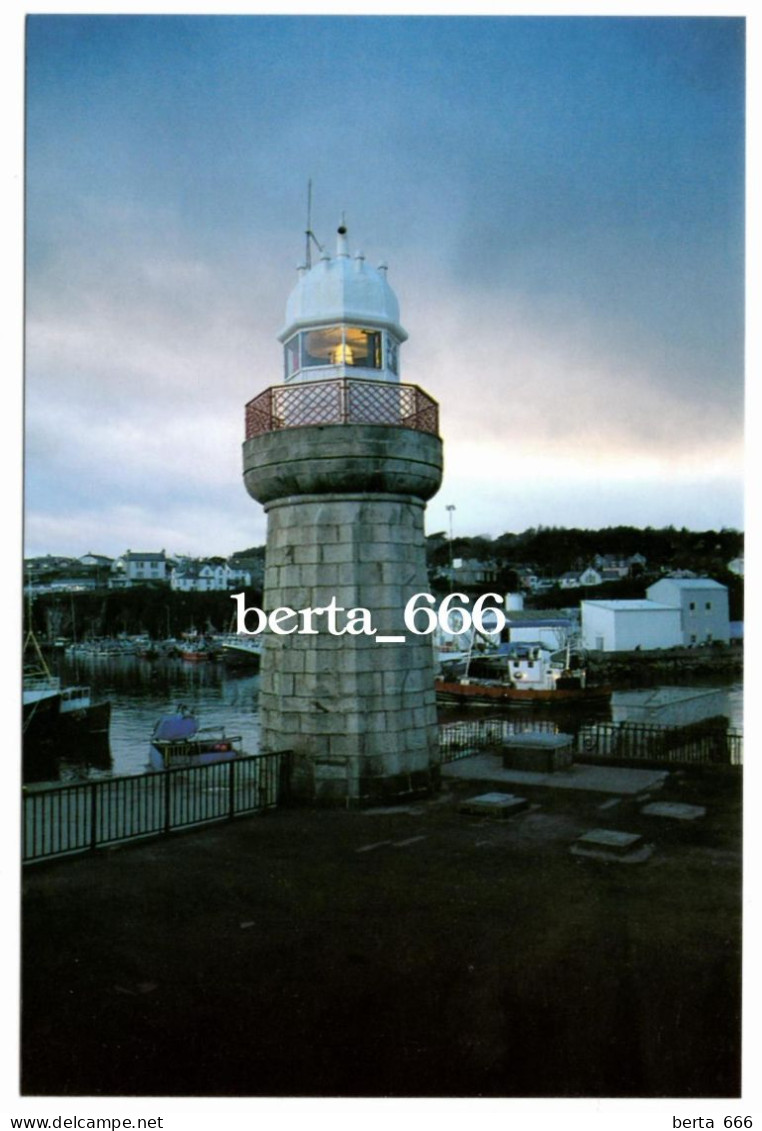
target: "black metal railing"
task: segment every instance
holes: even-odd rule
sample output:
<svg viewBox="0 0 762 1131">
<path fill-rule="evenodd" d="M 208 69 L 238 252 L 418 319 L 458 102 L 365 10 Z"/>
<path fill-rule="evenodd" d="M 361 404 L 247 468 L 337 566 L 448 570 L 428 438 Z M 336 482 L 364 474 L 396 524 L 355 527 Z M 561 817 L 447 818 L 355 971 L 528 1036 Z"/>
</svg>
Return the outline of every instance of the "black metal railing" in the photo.
<svg viewBox="0 0 762 1131">
<path fill-rule="evenodd" d="M 743 733 L 711 721 L 678 726 L 667 726 L 655 724 L 598 722 L 581 726 L 575 735 L 574 756 L 576 761 L 630 764 L 651 764 L 683 766 L 716 764 L 738 766 L 743 764 Z M 484 718 L 447 723 L 440 727 L 439 739 L 442 764 L 498 748 L 508 736 L 531 731 L 559 733 L 560 727 L 550 720 Z"/>
<path fill-rule="evenodd" d="M 469 757 L 474 754 L 499 747 L 509 735 L 528 732 L 558 733 L 559 727 L 550 720 L 486 718 L 465 720 L 442 724 L 439 729 L 439 745 L 442 764 Z"/>
<path fill-rule="evenodd" d="M 277 752 L 238 758 L 231 761 L 43 788 L 26 787 L 22 798 L 22 859 L 24 863 L 66 854 L 78 853 L 130 840 L 169 833 L 174 830 L 225 820 L 275 807 L 284 799 L 287 790 L 289 752 Z"/>
<path fill-rule="evenodd" d="M 320 424 L 370 424 L 402 427 L 438 434 L 438 403 L 418 386 L 391 382 L 347 378 L 312 382 L 300 382 L 270 387 L 246 404 L 246 439 L 271 431 Z"/>
<path fill-rule="evenodd" d="M 576 737 L 576 756 L 580 761 L 643 763 L 683 766 L 720 764 L 740 766 L 743 762 L 743 734 L 720 724 L 699 722 L 682 726 L 666 726 L 657 724 L 596 722 L 582 727 Z"/>
</svg>

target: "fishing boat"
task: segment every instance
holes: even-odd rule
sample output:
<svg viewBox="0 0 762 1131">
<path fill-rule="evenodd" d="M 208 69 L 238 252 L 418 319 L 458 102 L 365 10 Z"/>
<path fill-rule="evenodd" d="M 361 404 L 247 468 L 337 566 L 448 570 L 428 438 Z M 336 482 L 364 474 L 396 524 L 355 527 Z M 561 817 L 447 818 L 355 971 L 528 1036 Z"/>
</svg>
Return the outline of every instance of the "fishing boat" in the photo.
<svg viewBox="0 0 762 1131">
<path fill-rule="evenodd" d="M 611 687 L 589 686 L 582 656 L 568 648 L 555 652 L 541 643 L 502 643 L 494 652 L 478 659 L 478 674 L 472 674 L 471 665 L 460 679 L 443 674 L 435 680 L 436 698 L 442 703 L 481 706 L 569 706 L 575 703 L 588 704 L 606 702 L 611 699 Z"/>
<path fill-rule="evenodd" d="M 109 731 L 111 706 L 110 701 L 93 702 L 90 687 L 81 685 L 65 686 L 58 677 L 52 675 L 33 634 L 30 630 L 25 642 L 22 698 L 23 710 L 22 732 L 25 754 L 32 754 L 41 746 L 56 744 L 67 745 L 106 735 Z"/>
<path fill-rule="evenodd" d="M 229 761 L 245 755 L 240 745 L 243 739 L 239 736 L 227 736 L 224 727 L 200 727 L 196 715 L 186 706 L 180 704 L 174 712 L 161 717 L 155 726 L 149 744 L 149 763 L 151 769 L 159 771 L 180 767 L 191 767 Z"/>
<path fill-rule="evenodd" d="M 188 632 L 183 634 L 183 640 L 179 648 L 180 658 L 186 661 L 198 663 L 217 659 L 217 652 L 209 638 L 201 634 L 193 628 Z"/>
<path fill-rule="evenodd" d="M 217 639 L 217 644 L 222 646 L 222 659 L 228 664 L 236 666 L 258 667 L 261 661 L 262 649 L 262 636 L 254 636 L 240 635 L 236 633 L 229 633 Z"/>
</svg>

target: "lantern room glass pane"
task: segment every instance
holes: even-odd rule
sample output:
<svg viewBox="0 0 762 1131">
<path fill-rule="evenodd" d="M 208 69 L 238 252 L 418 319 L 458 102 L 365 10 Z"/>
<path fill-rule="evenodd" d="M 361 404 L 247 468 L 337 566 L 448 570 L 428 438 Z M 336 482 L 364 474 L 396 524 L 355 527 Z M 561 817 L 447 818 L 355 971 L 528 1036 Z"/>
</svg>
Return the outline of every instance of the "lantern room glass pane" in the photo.
<svg viewBox="0 0 762 1131">
<path fill-rule="evenodd" d="M 399 343 L 390 334 L 386 334 L 386 357 L 385 366 L 388 370 L 396 375 L 399 371 L 398 366 L 398 351 Z"/>
<path fill-rule="evenodd" d="M 337 364 L 341 363 L 339 359 L 343 344 L 342 327 L 331 327 L 331 328 L 308 331 L 302 334 L 302 368 Z"/>
<path fill-rule="evenodd" d="M 381 332 L 350 327 L 345 327 L 345 336 L 344 355 L 340 363 L 356 367 L 380 369 L 382 367 Z"/>
<path fill-rule="evenodd" d="M 287 381 L 293 377 L 300 367 L 299 362 L 299 336 L 295 335 L 285 344 L 285 378 Z"/>
<path fill-rule="evenodd" d="M 335 326 L 300 332 L 286 343 L 285 350 L 286 380 L 294 376 L 298 369 L 327 366 L 343 366 L 370 369 L 383 369 L 384 363 L 382 332 L 349 326 Z M 392 371 L 396 373 L 396 342 L 390 354 L 393 361 Z M 387 336 L 386 358 L 390 357 L 389 341 L 394 341 Z"/>
</svg>

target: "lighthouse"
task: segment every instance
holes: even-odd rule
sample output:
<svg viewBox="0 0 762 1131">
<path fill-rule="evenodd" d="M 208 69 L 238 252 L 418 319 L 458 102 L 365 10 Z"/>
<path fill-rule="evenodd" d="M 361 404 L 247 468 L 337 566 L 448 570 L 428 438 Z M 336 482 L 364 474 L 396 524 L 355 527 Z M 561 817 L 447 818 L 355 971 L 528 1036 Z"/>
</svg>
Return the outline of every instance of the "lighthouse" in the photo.
<svg viewBox="0 0 762 1131">
<path fill-rule="evenodd" d="M 439 767 L 432 636 L 412 631 L 406 611 L 416 595 L 428 593 L 424 525 L 425 503 L 439 488 L 443 468 L 437 404 L 422 388 L 402 381 L 401 348 L 407 337 L 385 265 L 371 267 L 361 252 L 351 253 L 344 223 L 337 231 L 335 255 L 322 251 L 313 264 L 308 255 L 286 306 L 285 323 L 280 333 L 284 368 L 281 382 L 264 390 L 247 404 L 243 463 L 246 489 L 268 514 L 263 609 L 317 610 L 307 618 L 269 617 L 278 629 L 264 634 L 259 700 L 262 751 L 291 750 L 291 797 L 306 804 L 364 806 L 422 796 L 437 786 Z"/>
</svg>

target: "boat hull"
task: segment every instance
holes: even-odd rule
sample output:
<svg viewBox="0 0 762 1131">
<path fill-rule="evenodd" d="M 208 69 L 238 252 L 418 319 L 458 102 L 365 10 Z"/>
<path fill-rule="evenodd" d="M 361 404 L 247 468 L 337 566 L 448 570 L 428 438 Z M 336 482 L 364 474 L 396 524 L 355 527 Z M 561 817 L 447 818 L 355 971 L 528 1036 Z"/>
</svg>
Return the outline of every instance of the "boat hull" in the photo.
<svg viewBox="0 0 762 1131">
<path fill-rule="evenodd" d="M 260 666 L 261 654 L 261 649 L 257 649 L 242 647 L 237 647 L 225 644 L 222 650 L 222 657 L 225 663 L 231 666 L 257 668 Z"/>
<path fill-rule="evenodd" d="M 109 700 L 84 707 L 60 713 L 59 720 L 61 735 L 66 740 L 76 740 L 86 737 L 94 737 L 99 735 L 108 734 L 110 725 L 111 705 Z"/>
<path fill-rule="evenodd" d="M 37 745 L 61 743 L 66 745 L 103 735 L 108 735 L 110 723 L 111 703 L 107 701 L 86 705 L 70 710 L 62 709 L 61 696 L 58 695 L 24 708 L 23 737 L 24 747 L 27 751 Z"/>
<path fill-rule="evenodd" d="M 435 684 L 436 698 L 440 703 L 454 703 L 459 705 L 490 706 L 504 705 L 510 707 L 568 707 L 574 704 L 586 705 L 609 702 L 612 692 L 611 688 L 597 687 L 554 689 L 519 689 L 506 684 L 473 681 L 465 683 L 455 680 L 437 679 Z"/>
<path fill-rule="evenodd" d="M 190 740 L 186 742 L 152 742 L 149 747 L 149 763 L 151 768 L 157 771 L 161 771 L 180 767 L 184 768 L 214 764 L 233 760 L 241 756 L 241 751 L 233 744 L 241 740 L 237 738 L 210 742 L 201 742 Z"/>
</svg>

